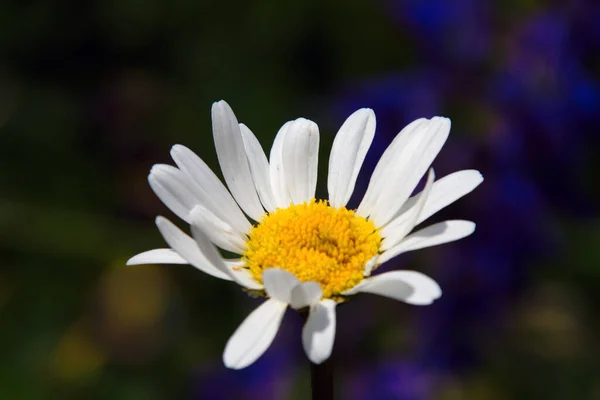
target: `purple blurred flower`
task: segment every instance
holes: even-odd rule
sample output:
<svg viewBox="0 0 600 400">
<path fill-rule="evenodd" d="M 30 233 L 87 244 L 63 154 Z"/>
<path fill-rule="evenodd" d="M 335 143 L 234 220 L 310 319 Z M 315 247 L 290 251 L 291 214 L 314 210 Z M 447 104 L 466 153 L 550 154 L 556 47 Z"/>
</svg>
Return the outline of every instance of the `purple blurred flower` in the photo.
<svg viewBox="0 0 600 400">
<path fill-rule="evenodd" d="M 342 398 L 350 400 L 422 400 L 431 399 L 435 389 L 436 375 L 410 362 L 394 361 L 390 361 L 376 365 L 368 365 L 349 378 L 344 386 Z"/>
<path fill-rule="evenodd" d="M 452 206 L 444 215 L 460 215 L 467 211 L 478 224 L 476 235 L 452 247 L 430 251 L 436 273 L 444 290 L 444 299 L 418 315 L 420 331 L 414 360 L 404 362 L 410 368 L 433 371 L 440 369 L 455 372 L 478 363 L 478 347 L 500 322 L 528 279 L 530 262 L 552 255 L 559 249 L 560 235 L 554 211 L 583 214 L 592 212 L 582 182 L 573 178 L 582 175 L 586 161 L 582 156 L 591 140 L 597 140 L 596 127 L 600 121 L 600 87 L 585 62 L 591 45 L 600 43 L 600 32 L 587 12 L 600 16 L 599 7 L 570 6 L 537 11 L 496 32 L 488 20 L 494 12 L 490 4 L 468 0 L 449 2 L 426 0 L 387 3 L 400 27 L 416 38 L 420 59 L 419 72 L 410 71 L 368 79 L 353 87 L 344 88 L 332 106 L 340 116 L 360 107 L 372 107 L 377 114 L 379 143 L 375 143 L 365 165 L 373 167 L 381 152 L 402 126 L 414 119 L 439 114 L 455 114 L 453 132 L 444 152 L 433 165 L 439 175 L 472 165 L 486 175 L 486 183 L 477 194 Z M 385 385 L 386 377 L 375 374 L 368 378 L 378 381 L 372 386 Z M 357 187 L 366 188 L 368 174 L 364 174 Z M 459 136 L 466 133 L 473 139 Z"/>
</svg>

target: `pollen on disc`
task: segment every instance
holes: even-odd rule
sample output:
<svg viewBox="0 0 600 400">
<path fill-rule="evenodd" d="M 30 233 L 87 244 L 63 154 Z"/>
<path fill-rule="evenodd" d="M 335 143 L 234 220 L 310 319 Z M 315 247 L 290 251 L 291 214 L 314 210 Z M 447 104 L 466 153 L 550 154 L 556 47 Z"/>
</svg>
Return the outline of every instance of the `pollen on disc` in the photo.
<svg viewBox="0 0 600 400">
<path fill-rule="evenodd" d="M 373 223 L 345 208 L 332 208 L 324 201 L 313 201 L 280 209 L 265 216 L 260 223 L 250 231 L 247 243 L 247 250 L 243 256 L 244 261 L 255 279 L 260 282 L 263 270 L 274 267 L 280 268 L 291 272 L 301 281 L 316 281 L 321 285 L 324 297 L 329 298 L 334 297 L 356 285 L 363 279 L 364 267 L 371 258 L 378 254 L 382 238 Z"/>
</svg>

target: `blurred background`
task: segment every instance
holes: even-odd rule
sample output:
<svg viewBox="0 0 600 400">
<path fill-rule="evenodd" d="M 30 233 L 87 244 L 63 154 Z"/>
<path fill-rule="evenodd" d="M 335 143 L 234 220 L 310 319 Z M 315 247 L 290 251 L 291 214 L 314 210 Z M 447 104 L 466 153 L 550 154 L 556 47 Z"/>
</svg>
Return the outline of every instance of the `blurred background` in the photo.
<svg viewBox="0 0 600 400">
<path fill-rule="evenodd" d="M 335 350 L 337 398 L 342 399 L 458 400 L 463 399 L 600 399 L 600 251 L 598 127 L 600 123 L 600 3 L 582 0 L 569 1 L 392 0 L 320 2 L 162 0 L 30 1 L 4 0 L 0 4 L 0 312 L 0 399 L 308 399 L 308 365 L 300 344 L 301 318 L 289 311 L 274 344 L 258 362 L 243 371 L 225 370 L 220 357 L 227 339 L 259 300 L 249 298 L 236 287 L 182 265 L 125 267 L 124 262 L 134 254 L 164 245 L 153 221 L 157 214 L 173 217 L 150 190 L 145 177 L 154 163 L 169 163 L 169 148 L 176 143 L 186 144 L 218 171 L 210 127 L 210 103 L 225 98 L 267 150 L 282 123 L 302 115 L 319 123 L 321 133 L 321 167 L 325 173 L 331 139 L 346 117 L 360 107 L 372 107 L 377 115 L 377 134 L 357 187 L 363 191 L 377 159 L 402 126 L 419 117 L 449 116 L 453 124 L 451 136 L 434 165 L 438 176 L 467 167 L 481 170 L 486 180 L 480 188 L 442 212 L 439 218 L 473 219 L 479 225 L 474 235 L 460 242 L 406 254 L 381 267 L 422 270 L 440 282 L 445 295 L 431 307 L 419 308 L 365 294 L 339 309 Z M 320 174 L 319 193 L 324 197 L 326 179 Z"/>
</svg>

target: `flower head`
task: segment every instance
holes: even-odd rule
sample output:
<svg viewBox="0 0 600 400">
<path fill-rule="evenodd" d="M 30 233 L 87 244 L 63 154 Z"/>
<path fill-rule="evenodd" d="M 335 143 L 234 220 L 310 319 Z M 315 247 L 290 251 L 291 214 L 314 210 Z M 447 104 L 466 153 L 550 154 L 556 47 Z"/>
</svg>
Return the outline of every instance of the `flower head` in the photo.
<svg viewBox="0 0 600 400">
<path fill-rule="evenodd" d="M 200 270 L 218 278 L 235 282 L 247 290 L 263 295 L 268 299 L 247 317 L 228 341 L 223 358 L 227 367 L 240 368 L 248 366 L 264 353 L 276 335 L 286 308 L 308 309 L 308 317 L 302 332 L 303 347 L 311 361 L 318 364 L 330 357 L 335 335 L 335 307 L 357 293 L 374 293 L 416 305 L 427 305 L 441 296 L 441 290 L 436 282 L 420 272 L 403 270 L 371 275 L 378 266 L 399 254 L 460 239 L 474 232 L 475 224 L 469 221 L 454 220 L 438 223 L 412 233 L 413 228 L 432 215 L 474 189 L 483 179 L 479 172 L 472 170 L 459 171 L 434 182 L 433 170 L 429 171 L 424 189 L 414 196 L 410 196 L 447 139 L 451 121 L 440 117 L 416 120 L 401 131 L 383 154 L 374 171 L 364 197 L 356 211 L 345 208 L 353 192 L 358 174 L 374 136 L 375 116 L 371 109 L 359 109 L 346 120 L 335 137 L 329 161 L 328 200 L 316 200 L 319 131 L 315 123 L 302 118 L 284 124 L 277 134 L 268 160 L 255 136 L 245 125 L 239 123 L 228 104 L 221 100 L 213 105 L 212 115 L 215 146 L 227 189 L 200 158 L 184 146 L 174 145 L 171 154 L 177 166 L 155 165 L 149 174 L 149 183 L 156 194 L 176 215 L 191 225 L 192 238 L 163 217 L 157 217 L 156 224 L 170 248 L 152 250 L 136 255 L 128 261 L 128 265 L 156 263 L 191 264 Z M 225 259 L 217 248 L 240 255 L 235 259 Z"/>
</svg>

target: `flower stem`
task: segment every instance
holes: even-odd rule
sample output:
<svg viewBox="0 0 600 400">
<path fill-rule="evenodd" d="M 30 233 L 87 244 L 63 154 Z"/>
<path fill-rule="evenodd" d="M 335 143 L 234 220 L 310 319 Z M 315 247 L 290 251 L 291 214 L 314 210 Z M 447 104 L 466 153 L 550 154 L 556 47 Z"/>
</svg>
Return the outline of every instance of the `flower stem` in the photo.
<svg viewBox="0 0 600 400">
<path fill-rule="evenodd" d="M 311 378 L 312 400 L 333 400 L 333 363 L 331 357 L 320 364 L 315 364 L 311 362 Z"/>
<path fill-rule="evenodd" d="M 311 371 L 311 384 L 312 400 L 333 400 L 333 365 L 332 356 L 331 356 L 321 364 L 315 364 L 310 361 Z M 299 312 L 305 324 L 309 315 L 309 309 L 304 309 Z"/>
</svg>

